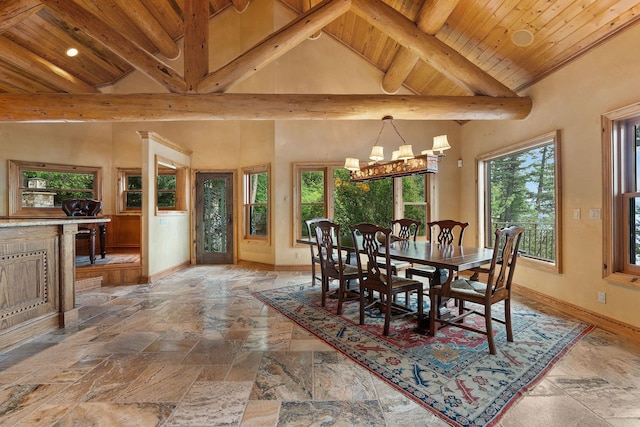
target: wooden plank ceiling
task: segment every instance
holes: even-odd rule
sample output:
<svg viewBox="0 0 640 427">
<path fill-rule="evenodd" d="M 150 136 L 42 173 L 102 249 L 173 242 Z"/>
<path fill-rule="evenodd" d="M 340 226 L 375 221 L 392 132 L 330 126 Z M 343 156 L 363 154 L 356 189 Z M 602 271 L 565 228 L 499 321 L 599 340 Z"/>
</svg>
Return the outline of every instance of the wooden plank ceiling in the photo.
<svg viewBox="0 0 640 427">
<path fill-rule="evenodd" d="M 531 101 L 517 93 L 635 22 L 640 18 L 640 0 L 383 0 L 276 0 L 298 16 L 291 22 L 219 69 L 209 70 L 206 23 L 228 7 L 240 14 L 253 5 L 247 0 L 6 0 L 0 2 L 0 121 L 59 120 L 135 120 L 133 111 L 119 113 L 126 105 L 140 106 L 140 101 L 157 114 L 138 118 L 146 120 L 253 118 L 261 119 L 294 118 L 306 119 L 377 118 L 390 114 L 400 118 L 444 119 L 522 119 L 531 111 Z M 308 39 L 333 37 L 382 71 L 381 86 L 390 95 L 403 86 L 415 96 L 355 95 L 233 94 L 232 86 Z M 101 92 L 136 69 L 163 86 L 168 93 L 119 96 Z M 179 56 L 179 39 L 184 39 L 184 76 L 172 69 L 162 58 L 174 59 Z M 533 35 L 526 47 L 514 44 L 513 37 Z M 81 52 L 73 58 L 65 54 L 68 47 L 75 47 Z M 297 107 L 306 101 L 315 108 Z M 171 108 L 173 116 L 162 112 Z"/>
</svg>

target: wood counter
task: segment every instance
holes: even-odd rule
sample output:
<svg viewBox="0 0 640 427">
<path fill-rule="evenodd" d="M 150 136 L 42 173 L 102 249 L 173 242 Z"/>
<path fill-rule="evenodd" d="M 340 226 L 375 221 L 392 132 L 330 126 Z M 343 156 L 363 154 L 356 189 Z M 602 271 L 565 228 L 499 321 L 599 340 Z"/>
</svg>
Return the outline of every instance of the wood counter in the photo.
<svg viewBox="0 0 640 427">
<path fill-rule="evenodd" d="M 68 326 L 78 320 L 78 311 L 75 305 L 75 235 L 78 229 L 78 224 L 110 222 L 109 218 L 97 217 L 17 218 L 0 218 L 0 350 L 55 328 Z"/>
</svg>

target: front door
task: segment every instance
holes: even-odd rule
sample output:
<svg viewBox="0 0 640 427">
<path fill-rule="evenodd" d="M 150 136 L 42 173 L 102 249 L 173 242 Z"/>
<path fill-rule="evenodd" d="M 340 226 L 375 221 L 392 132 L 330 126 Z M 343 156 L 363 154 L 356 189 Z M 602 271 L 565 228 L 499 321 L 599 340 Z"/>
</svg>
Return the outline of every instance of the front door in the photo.
<svg viewBox="0 0 640 427">
<path fill-rule="evenodd" d="M 229 264 L 234 262 L 233 203 L 233 173 L 196 173 L 196 264 Z"/>
</svg>

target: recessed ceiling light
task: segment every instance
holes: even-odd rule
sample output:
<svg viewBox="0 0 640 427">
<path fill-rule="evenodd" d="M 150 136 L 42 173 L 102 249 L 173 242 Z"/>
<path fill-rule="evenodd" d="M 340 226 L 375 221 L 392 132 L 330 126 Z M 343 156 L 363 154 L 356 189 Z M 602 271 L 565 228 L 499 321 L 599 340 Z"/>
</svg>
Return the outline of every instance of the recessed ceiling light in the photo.
<svg viewBox="0 0 640 427">
<path fill-rule="evenodd" d="M 77 55 L 78 54 L 78 50 L 75 48 L 70 48 L 66 51 L 66 55 L 70 57 L 73 57 Z"/>
<path fill-rule="evenodd" d="M 514 32 L 511 37 L 512 41 L 516 46 L 525 47 L 530 45 L 534 42 L 534 37 L 533 33 L 525 29 L 521 29 Z"/>
</svg>

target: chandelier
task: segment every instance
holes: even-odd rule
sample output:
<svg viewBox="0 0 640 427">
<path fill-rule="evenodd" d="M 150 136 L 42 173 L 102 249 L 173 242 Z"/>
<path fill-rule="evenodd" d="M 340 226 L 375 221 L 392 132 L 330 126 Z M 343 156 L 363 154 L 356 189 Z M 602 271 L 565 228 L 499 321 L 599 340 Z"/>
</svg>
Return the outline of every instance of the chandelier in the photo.
<svg viewBox="0 0 640 427">
<path fill-rule="evenodd" d="M 414 156 L 411 145 L 406 142 L 395 125 L 391 116 L 386 116 L 382 119 L 383 123 L 369 157 L 371 161 L 367 166 L 361 167 L 359 159 L 355 158 L 346 158 L 344 167 L 350 171 L 350 177 L 352 181 L 361 181 L 428 173 L 438 173 L 438 163 L 444 156 L 444 151 L 450 148 L 446 134 L 434 137 L 432 149 L 422 151 L 420 155 Z M 387 125 L 391 125 L 402 142 L 398 149 L 393 152 L 390 161 L 384 162 L 384 148 L 379 144 L 380 136 Z"/>
</svg>

